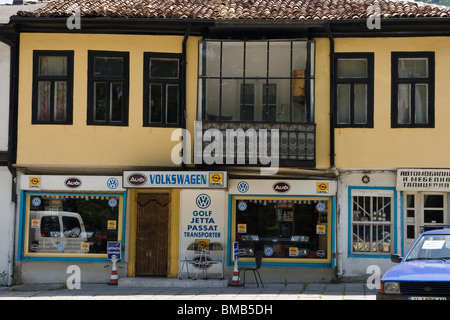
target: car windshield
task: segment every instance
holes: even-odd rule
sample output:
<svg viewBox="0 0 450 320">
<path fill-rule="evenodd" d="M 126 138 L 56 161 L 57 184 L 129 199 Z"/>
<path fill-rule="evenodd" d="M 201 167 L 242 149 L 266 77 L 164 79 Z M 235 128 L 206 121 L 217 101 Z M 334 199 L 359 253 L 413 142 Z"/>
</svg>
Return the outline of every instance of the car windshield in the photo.
<svg viewBox="0 0 450 320">
<path fill-rule="evenodd" d="M 428 234 L 424 235 L 419 239 L 411 250 L 406 258 L 407 262 L 409 260 L 450 260 L 450 234 Z"/>
</svg>

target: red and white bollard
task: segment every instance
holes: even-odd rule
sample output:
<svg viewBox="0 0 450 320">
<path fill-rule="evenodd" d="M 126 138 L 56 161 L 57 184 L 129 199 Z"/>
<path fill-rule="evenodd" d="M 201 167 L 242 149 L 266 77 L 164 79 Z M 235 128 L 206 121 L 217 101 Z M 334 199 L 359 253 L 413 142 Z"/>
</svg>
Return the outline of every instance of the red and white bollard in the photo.
<svg viewBox="0 0 450 320">
<path fill-rule="evenodd" d="M 115 259 L 110 260 L 113 262 L 111 274 L 109 285 L 118 285 L 118 275 L 116 265 L 117 260 Z"/>
<path fill-rule="evenodd" d="M 234 268 L 232 280 L 231 286 L 241 286 L 241 284 L 239 276 L 239 273 L 237 261 L 236 259 L 234 262 Z"/>
</svg>

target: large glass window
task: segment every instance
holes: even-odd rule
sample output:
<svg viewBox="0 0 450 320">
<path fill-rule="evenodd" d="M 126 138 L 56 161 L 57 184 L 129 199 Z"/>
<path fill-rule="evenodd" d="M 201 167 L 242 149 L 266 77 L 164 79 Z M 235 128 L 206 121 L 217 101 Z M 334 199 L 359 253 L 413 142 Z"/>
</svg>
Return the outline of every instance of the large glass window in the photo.
<svg viewBox="0 0 450 320">
<path fill-rule="evenodd" d="M 25 255 L 32 255 L 43 256 L 51 254 L 53 256 L 64 256 L 78 254 L 85 256 L 102 257 L 107 253 L 107 241 L 120 241 L 122 237 L 121 231 L 123 198 L 123 194 L 58 194 L 54 193 L 36 194 L 27 194 L 26 224 Z"/>
<path fill-rule="evenodd" d="M 233 233 L 234 240 L 239 242 L 240 258 L 253 258 L 258 250 L 263 251 L 263 257 L 269 262 L 273 259 L 282 259 L 287 262 L 294 262 L 298 259 L 306 259 L 317 262 L 327 262 L 330 257 L 330 233 L 331 211 L 328 199 L 304 199 L 282 198 L 278 199 L 259 197 L 235 197 L 233 202 L 235 213 L 235 229 Z"/>
<path fill-rule="evenodd" d="M 434 52 L 394 52 L 392 55 L 392 115 L 391 117 L 392 127 L 434 127 Z"/>
<path fill-rule="evenodd" d="M 310 41 L 297 41 L 278 41 L 200 41 L 199 54 L 199 119 L 209 121 L 255 121 L 304 123 L 313 122 L 314 90 L 314 43 Z"/>
<path fill-rule="evenodd" d="M 32 124 L 72 124 L 73 95 L 73 63 L 74 55 L 73 51 L 34 51 L 33 66 L 33 83 Z"/>
<path fill-rule="evenodd" d="M 89 51 L 88 90 L 88 124 L 93 125 L 119 125 L 124 126 L 128 125 L 128 103 L 129 81 L 129 52 L 115 52 Z"/>
<path fill-rule="evenodd" d="M 177 54 L 153 53 L 144 53 L 144 122 L 144 126 L 179 126 L 180 124 L 181 72 L 180 67 L 181 55 Z"/>
</svg>

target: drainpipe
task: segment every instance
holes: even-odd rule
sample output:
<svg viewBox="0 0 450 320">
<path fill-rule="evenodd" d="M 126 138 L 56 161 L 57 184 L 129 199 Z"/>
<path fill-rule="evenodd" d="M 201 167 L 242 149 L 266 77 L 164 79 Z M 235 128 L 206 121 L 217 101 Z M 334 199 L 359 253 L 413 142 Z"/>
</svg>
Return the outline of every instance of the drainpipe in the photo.
<svg viewBox="0 0 450 320">
<path fill-rule="evenodd" d="M 17 199 L 16 189 L 17 181 L 17 174 L 16 170 L 13 166 L 16 160 L 17 146 L 17 112 L 18 104 L 17 106 L 18 88 L 18 73 L 19 67 L 18 63 L 19 43 L 19 35 L 17 35 L 15 42 L 10 44 L 10 81 L 9 104 L 9 117 L 8 140 L 8 168 L 12 177 L 11 184 L 10 225 L 9 229 L 10 233 L 8 256 L 8 270 L 7 285 L 12 286 L 14 265 L 15 243 L 16 213 Z"/>
<path fill-rule="evenodd" d="M 330 45 L 330 50 L 329 54 L 330 58 L 330 112 L 329 110 L 330 118 L 329 128 L 330 132 L 330 171 L 334 172 L 335 176 L 338 177 L 339 173 L 335 165 L 335 127 L 334 129 L 335 116 L 334 108 L 335 102 L 335 61 L 334 42 L 334 38 L 331 29 L 329 21 L 326 25 L 326 27 Z M 339 277 L 342 275 L 342 255 L 340 251 L 340 246 L 338 236 L 338 230 L 336 229 L 336 259 L 336 276 Z M 336 220 L 340 216 L 336 213 Z M 339 224 L 336 223 L 336 227 L 337 229 Z M 337 205 L 336 211 L 339 206 Z"/>
<path fill-rule="evenodd" d="M 186 159 L 187 154 L 186 151 L 186 116 L 187 118 L 186 109 L 186 68 L 187 64 L 186 51 L 186 44 L 190 34 L 191 30 L 191 21 L 187 25 L 185 34 L 182 43 L 182 78 L 181 103 L 181 113 L 182 111 L 181 117 L 182 137 L 182 148 L 183 152 L 181 168 L 184 172 L 186 169 L 186 161 L 190 161 L 192 159 Z"/>
<path fill-rule="evenodd" d="M 335 96 L 335 66 L 334 39 L 330 27 L 330 23 L 327 23 L 326 28 L 327 26 L 327 32 L 330 44 L 330 103 L 330 168 L 335 168 L 335 137 L 334 126 L 335 116 L 334 112 Z"/>
</svg>

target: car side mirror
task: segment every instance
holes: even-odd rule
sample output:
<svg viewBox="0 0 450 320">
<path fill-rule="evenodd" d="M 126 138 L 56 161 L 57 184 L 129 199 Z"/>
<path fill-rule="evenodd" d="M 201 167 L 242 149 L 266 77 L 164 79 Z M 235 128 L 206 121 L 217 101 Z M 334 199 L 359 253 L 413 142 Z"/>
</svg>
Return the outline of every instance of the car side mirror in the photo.
<svg viewBox="0 0 450 320">
<path fill-rule="evenodd" d="M 391 261 L 395 263 L 400 263 L 402 261 L 403 257 L 402 257 L 398 254 L 392 254 L 391 257 Z"/>
</svg>

